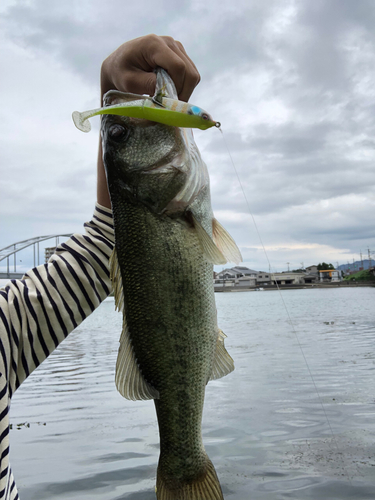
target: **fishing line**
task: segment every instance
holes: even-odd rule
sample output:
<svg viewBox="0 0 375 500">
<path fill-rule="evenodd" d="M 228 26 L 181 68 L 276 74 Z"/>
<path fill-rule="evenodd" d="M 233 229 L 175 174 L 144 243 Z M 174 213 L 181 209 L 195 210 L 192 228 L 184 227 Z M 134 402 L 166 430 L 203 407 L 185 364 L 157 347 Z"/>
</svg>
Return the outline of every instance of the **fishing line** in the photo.
<svg viewBox="0 0 375 500">
<path fill-rule="evenodd" d="M 298 335 L 286 304 L 283 295 L 276 279 L 275 282 L 282 302 L 286 312 L 301 353 L 306 365 L 307 369 L 320 403 L 322 409 L 337 451 L 339 453 L 341 452 L 335 436 L 329 419 L 321 397 L 303 349 Z M 257 225 L 254 217 L 239 175 L 234 162 L 223 132 L 221 128 L 219 127 L 226 148 L 233 168 L 235 173 L 247 206 L 248 211 L 252 219 L 257 234 L 267 260 L 270 270 L 272 269 L 271 264 Z M 351 479 L 344 465 L 342 467 L 350 484 L 352 484 Z"/>
</svg>

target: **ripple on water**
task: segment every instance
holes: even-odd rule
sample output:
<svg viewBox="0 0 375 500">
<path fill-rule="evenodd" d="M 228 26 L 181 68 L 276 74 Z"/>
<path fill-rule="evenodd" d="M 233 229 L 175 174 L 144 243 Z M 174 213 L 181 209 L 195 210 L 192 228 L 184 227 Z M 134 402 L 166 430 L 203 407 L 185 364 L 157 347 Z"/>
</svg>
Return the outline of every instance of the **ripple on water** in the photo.
<svg viewBox="0 0 375 500">
<path fill-rule="evenodd" d="M 372 457 L 375 444 L 374 398 L 369 388 L 373 387 L 375 354 L 373 349 L 375 288 L 350 290 L 295 290 L 284 294 L 298 337 L 298 342 L 277 293 L 217 294 L 219 324 L 227 335 L 226 346 L 235 360 L 236 370 L 229 376 L 207 385 L 203 424 L 203 436 L 206 447 L 220 477 L 226 500 L 279 500 L 288 498 L 298 500 L 360 500 L 374 499 L 375 463 Z M 114 374 L 122 315 L 113 312 L 113 300 L 108 300 L 81 325 L 17 391 L 12 401 L 11 460 L 22 500 L 155 500 L 154 488 L 159 449 L 159 441 L 153 402 L 127 402 L 115 391 Z"/>
</svg>

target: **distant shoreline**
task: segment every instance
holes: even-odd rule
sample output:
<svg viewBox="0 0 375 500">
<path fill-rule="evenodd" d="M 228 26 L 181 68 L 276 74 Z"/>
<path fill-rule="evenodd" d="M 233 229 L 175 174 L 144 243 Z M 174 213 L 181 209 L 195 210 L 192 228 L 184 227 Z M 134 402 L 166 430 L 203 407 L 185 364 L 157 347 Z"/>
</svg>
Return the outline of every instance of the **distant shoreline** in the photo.
<svg viewBox="0 0 375 500">
<path fill-rule="evenodd" d="M 299 284 L 279 285 L 278 287 L 275 285 L 268 285 L 263 287 L 237 286 L 226 286 L 218 285 L 214 286 L 214 291 L 218 293 L 227 292 L 240 292 L 257 291 L 278 290 L 276 289 L 285 290 L 308 289 L 323 288 L 327 289 L 332 288 L 343 288 L 366 287 L 375 287 L 375 282 L 351 282 L 344 281 L 336 283 L 323 283 L 303 284 Z"/>
</svg>

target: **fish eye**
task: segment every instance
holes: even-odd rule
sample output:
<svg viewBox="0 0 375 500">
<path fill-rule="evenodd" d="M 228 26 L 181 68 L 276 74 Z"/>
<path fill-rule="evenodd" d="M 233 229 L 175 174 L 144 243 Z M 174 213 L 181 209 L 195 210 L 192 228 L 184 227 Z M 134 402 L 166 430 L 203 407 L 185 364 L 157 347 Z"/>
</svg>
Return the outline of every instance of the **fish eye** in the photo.
<svg viewBox="0 0 375 500">
<path fill-rule="evenodd" d="M 108 130 L 109 136 L 112 140 L 117 141 L 123 140 L 123 139 L 127 138 L 128 133 L 128 129 L 125 127 L 119 124 L 114 124 L 110 126 Z"/>
<path fill-rule="evenodd" d="M 206 114 L 204 113 L 200 116 L 205 120 L 209 120 L 209 116 Z"/>
</svg>

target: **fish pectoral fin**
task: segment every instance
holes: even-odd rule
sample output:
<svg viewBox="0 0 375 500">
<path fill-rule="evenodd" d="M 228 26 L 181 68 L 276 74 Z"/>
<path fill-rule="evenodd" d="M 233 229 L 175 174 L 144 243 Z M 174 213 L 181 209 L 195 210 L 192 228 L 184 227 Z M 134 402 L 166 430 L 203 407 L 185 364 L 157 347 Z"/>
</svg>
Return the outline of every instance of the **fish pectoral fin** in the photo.
<svg viewBox="0 0 375 500">
<path fill-rule="evenodd" d="M 221 264 L 226 264 L 227 260 L 221 251 L 206 231 L 190 211 L 196 232 L 202 248 L 204 255 L 210 263 L 218 265 Z"/>
<path fill-rule="evenodd" d="M 136 359 L 130 337 L 124 316 L 122 335 L 121 333 L 120 345 L 117 359 L 115 381 L 117 389 L 124 398 L 131 400 L 140 400 L 159 399 L 159 392 L 145 380 Z"/>
<path fill-rule="evenodd" d="M 234 370 L 234 364 L 233 360 L 227 351 L 224 345 L 224 340 L 226 336 L 219 328 L 215 354 L 210 378 L 209 380 L 215 380 L 225 376 L 230 373 Z"/>
<path fill-rule="evenodd" d="M 117 256 L 116 247 L 114 247 L 109 261 L 110 275 L 111 280 L 114 294 L 115 302 L 115 308 L 119 311 L 124 312 L 124 297 L 121 271 Z"/>
<path fill-rule="evenodd" d="M 229 262 L 233 262 L 237 264 L 243 261 L 242 256 L 239 249 L 237 245 L 231 236 L 228 232 L 217 220 L 218 219 L 213 218 L 212 229 L 213 227 L 213 239 L 215 243 L 222 253 L 227 259 Z"/>
</svg>

